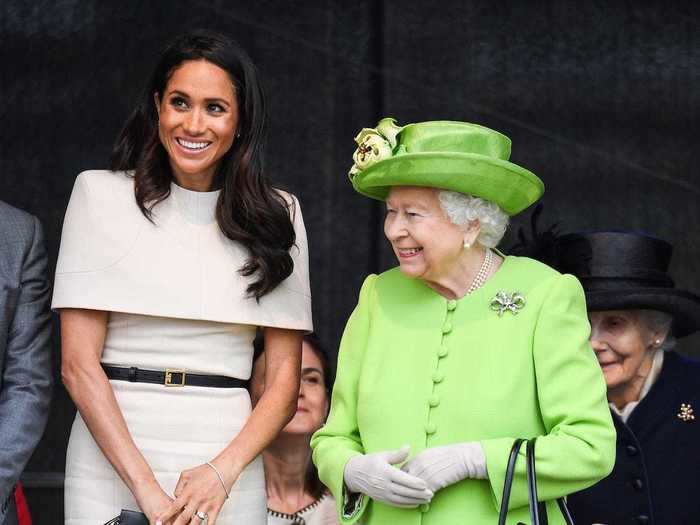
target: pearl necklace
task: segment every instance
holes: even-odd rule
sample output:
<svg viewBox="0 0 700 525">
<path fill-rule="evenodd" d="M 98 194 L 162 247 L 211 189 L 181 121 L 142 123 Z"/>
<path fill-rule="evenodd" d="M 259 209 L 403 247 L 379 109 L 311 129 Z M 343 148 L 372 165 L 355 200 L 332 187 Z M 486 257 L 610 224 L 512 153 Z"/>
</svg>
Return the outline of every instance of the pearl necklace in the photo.
<svg viewBox="0 0 700 525">
<path fill-rule="evenodd" d="M 476 275 L 466 293 L 467 296 L 482 286 L 485 282 L 490 271 L 493 259 L 493 254 L 490 248 L 487 248 L 484 259 Z"/>
</svg>

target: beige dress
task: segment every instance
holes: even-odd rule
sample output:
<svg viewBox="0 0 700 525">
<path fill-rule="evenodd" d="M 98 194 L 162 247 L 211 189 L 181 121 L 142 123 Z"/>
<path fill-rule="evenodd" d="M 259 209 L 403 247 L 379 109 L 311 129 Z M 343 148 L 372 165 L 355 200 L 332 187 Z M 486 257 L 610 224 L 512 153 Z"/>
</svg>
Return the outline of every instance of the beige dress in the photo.
<svg viewBox="0 0 700 525">
<path fill-rule="evenodd" d="M 219 192 L 197 193 L 172 185 L 170 197 L 155 207 L 155 225 L 144 219 L 133 200 L 133 180 L 120 173 L 97 171 L 79 175 L 65 219 L 52 308 L 75 307 L 110 311 L 102 363 L 158 370 L 174 368 L 200 373 L 250 378 L 253 340 L 256 325 L 311 330 L 311 321 L 306 238 L 300 210 L 295 200 L 294 222 L 298 245 L 291 250 L 296 268 L 291 276 L 258 303 L 244 297 L 247 281 L 236 272 L 244 260 L 244 249 L 222 236 L 213 214 Z M 239 432 L 251 412 L 250 397 L 245 389 L 161 386 L 152 384 L 110 381 L 131 434 L 164 490 L 171 496 L 181 471 L 199 465 L 217 455 Z M 66 525 L 101 525 L 124 509 L 139 510 L 135 500 L 98 447 L 79 414 L 73 424 L 66 458 L 65 517 Z M 259 457 L 240 476 L 217 521 L 218 525 L 266 524 L 266 498 L 262 463 Z"/>
</svg>

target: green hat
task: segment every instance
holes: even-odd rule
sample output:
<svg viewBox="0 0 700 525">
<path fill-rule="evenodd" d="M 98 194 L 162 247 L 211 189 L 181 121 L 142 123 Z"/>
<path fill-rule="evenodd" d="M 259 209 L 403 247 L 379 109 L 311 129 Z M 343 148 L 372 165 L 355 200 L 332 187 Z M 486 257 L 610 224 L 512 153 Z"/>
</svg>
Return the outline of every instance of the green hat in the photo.
<svg viewBox="0 0 700 525">
<path fill-rule="evenodd" d="M 399 185 L 432 187 L 469 194 L 496 203 L 508 215 L 515 215 L 537 201 L 544 192 L 543 182 L 533 173 L 509 161 L 511 146 L 509 138 L 491 129 L 471 123 L 451 121 L 433 121 L 410 124 L 400 128 L 392 118 L 383 118 L 375 128 L 363 128 L 355 139 L 358 147 L 353 156 L 354 163 L 349 174 L 353 186 L 359 193 L 371 198 L 385 200 L 391 187 Z"/>
</svg>

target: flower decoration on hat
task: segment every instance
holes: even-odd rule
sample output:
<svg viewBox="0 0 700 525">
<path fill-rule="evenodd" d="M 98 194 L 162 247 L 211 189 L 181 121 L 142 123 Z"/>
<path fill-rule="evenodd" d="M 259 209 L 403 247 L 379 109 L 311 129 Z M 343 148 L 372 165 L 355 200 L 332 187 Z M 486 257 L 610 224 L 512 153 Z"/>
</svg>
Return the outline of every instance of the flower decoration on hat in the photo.
<svg viewBox="0 0 700 525">
<path fill-rule="evenodd" d="M 403 128 L 397 125 L 393 118 L 383 118 L 379 122 L 376 128 L 363 128 L 354 139 L 358 146 L 353 155 L 353 159 L 354 163 L 349 172 L 349 175 L 351 179 L 358 173 L 368 168 L 378 162 L 385 159 L 392 157 L 397 144 L 397 135 Z"/>
</svg>

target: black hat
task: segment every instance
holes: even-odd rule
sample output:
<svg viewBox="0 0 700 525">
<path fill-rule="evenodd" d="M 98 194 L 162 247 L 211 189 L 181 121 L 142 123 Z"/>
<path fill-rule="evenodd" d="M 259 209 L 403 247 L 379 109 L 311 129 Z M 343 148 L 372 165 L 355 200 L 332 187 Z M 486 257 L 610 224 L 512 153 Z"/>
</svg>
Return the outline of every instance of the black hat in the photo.
<svg viewBox="0 0 700 525">
<path fill-rule="evenodd" d="M 673 332 L 678 338 L 688 335 L 700 329 L 700 297 L 692 292 L 677 288 L 667 272 L 672 253 L 672 247 L 668 242 L 651 236 L 628 232 L 602 231 L 596 232 L 567 234 L 557 238 L 554 265 L 559 272 L 574 274 L 581 282 L 585 292 L 588 309 L 592 311 L 636 309 L 647 309 L 665 312 L 673 316 Z"/>
</svg>

